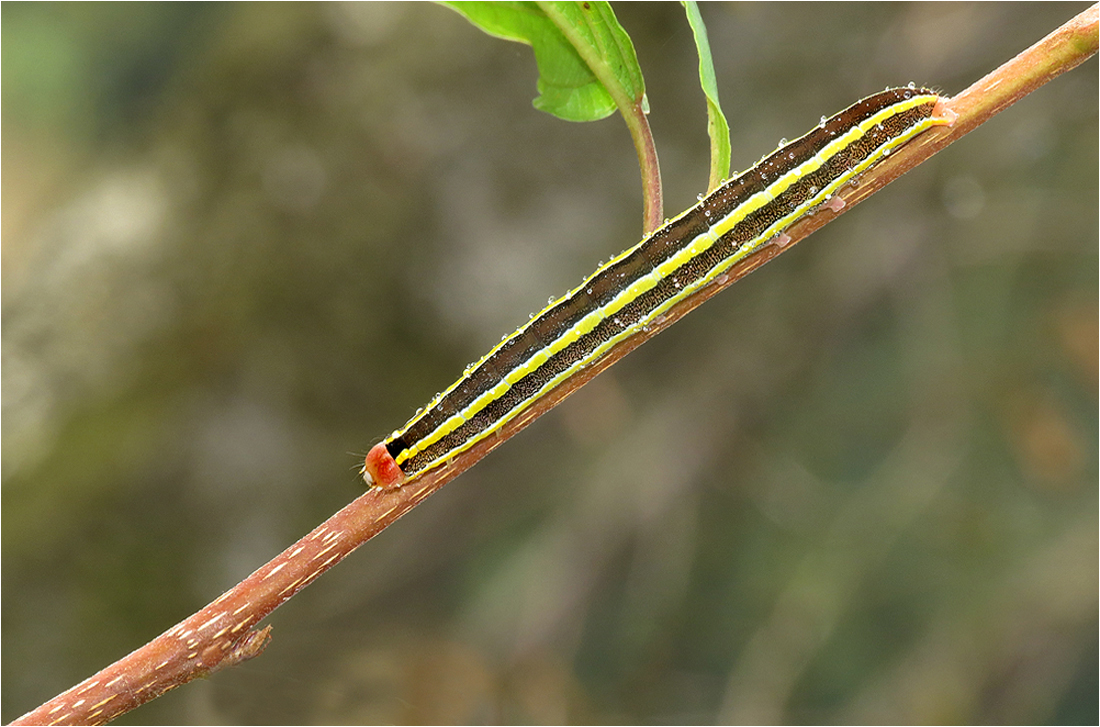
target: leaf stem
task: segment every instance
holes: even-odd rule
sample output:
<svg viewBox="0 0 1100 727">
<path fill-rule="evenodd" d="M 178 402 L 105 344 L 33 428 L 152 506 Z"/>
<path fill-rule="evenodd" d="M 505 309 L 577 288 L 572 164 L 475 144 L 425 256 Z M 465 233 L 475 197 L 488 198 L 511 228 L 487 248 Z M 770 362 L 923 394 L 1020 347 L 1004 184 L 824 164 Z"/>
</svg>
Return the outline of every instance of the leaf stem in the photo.
<svg viewBox="0 0 1100 727">
<path fill-rule="evenodd" d="M 643 236 L 647 236 L 663 224 L 663 194 L 658 157 L 651 129 L 647 119 L 644 86 L 640 79 L 632 94 L 625 88 L 611 68 L 602 59 L 596 49 L 579 34 L 576 26 L 562 10 L 563 3 L 540 1 L 538 5 L 572 45 L 610 95 L 624 119 L 638 156 L 643 188 Z M 577 3 L 583 7 L 584 17 L 590 25 L 603 24 L 605 20 L 598 14 L 603 8 L 601 4 Z M 633 47 L 620 49 L 624 53 L 634 54 Z M 608 7 L 605 12 L 612 12 Z"/>
<path fill-rule="evenodd" d="M 626 111 L 620 108 L 638 154 L 642 181 L 643 195 L 643 237 L 650 235 L 662 225 L 664 220 L 663 207 L 663 192 L 658 157 L 650 125 L 641 104 L 635 103 Z"/>
</svg>

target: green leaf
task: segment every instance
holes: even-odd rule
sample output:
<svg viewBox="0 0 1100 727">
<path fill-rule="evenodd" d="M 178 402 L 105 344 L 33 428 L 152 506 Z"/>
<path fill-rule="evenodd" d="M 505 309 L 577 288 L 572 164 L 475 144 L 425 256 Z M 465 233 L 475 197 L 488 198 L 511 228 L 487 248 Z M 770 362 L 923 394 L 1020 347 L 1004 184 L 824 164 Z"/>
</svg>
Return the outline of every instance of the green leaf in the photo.
<svg viewBox="0 0 1100 727">
<path fill-rule="evenodd" d="M 644 82 L 632 42 L 617 20 L 608 2 L 442 2 L 485 32 L 499 38 L 525 43 L 533 47 L 539 72 L 537 86 L 539 94 L 533 104 L 538 109 L 569 121 L 588 121 L 601 119 L 630 104 L 639 104 L 646 111 Z"/>
<path fill-rule="evenodd" d="M 728 124 L 719 104 L 716 77 L 705 26 L 701 17 L 697 3 L 692 0 L 686 0 L 684 4 L 687 18 L 693 32 L 700 60 L 700 76 L 701 86 L 707 99 L 708 117 L 708 131 L 711 141 L 711 167 L 708 193 L 717 188 L 729 175 L 731 151 Z"/>
<path fill-rule="evenodd" d="M 539 6 L 554 23 L 609 92 L 621 109 L 637 104 L 647 112 L 644 81 L 632 42 L 618 21 L 608 2 L 538 2 Z"/>
<path fill-rule="evenodd" d="M 570 41 L 540 7 L 535 2 L 443 2 L 442 4 L 457 12 L 486 33 L 507 40 L 525 43 L 532 46 L 539 72 L 537 87 L 539 95 L 534 101 L 535 108 L 568 121 L 591 121 L 604 118 L 616 111 L 616 102 Z"/>
<path fill-rule="evenodd" d="M 617 109 L 623 117 L 637 151 L 642 174 L 644 206 L 643 229 L 647 235 L 661 223 L 662 198 L 658 159 L 647 119 L 648 107 L 643 78 L 632 41 L 618 22 L 608 2 L 589 1 L 581 2 L 442 2 L 490 35 L 532 45 L 539 70 L 538 95 L 533 104 L 536 108 L 568 121 L 589 121 L 604 118 Z"/>
</svg>

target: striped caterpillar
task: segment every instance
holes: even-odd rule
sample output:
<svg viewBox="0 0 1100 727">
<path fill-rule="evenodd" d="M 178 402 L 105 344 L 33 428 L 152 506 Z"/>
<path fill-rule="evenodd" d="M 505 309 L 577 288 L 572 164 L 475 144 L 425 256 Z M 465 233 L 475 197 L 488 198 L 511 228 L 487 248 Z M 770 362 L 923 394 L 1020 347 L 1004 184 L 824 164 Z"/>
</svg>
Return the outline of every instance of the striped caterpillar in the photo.
<svg viewBox="0 0 1100 727">
<path fill-rule="evenodd" d="M 494 433 L 557 386 L 657 320 L 680 301 L 724 275 L 730 268 L 768 243 L 783 246 L 791 241 L 784 232 L 796 221 L 825 204 L 838 211 L 844 203 L 834 194 L 889 154 L 930 127 L 952 123 L 954 117 L 934 91 L 910 86 L 877 92 L 822 122 L 806 135 L 785 144 L 637 244 L 602 265 L 575 289 L 553 302 L 463 372 L 463 376 L 367 454 L 361 473 L 367 485 L 391 489 L 440 465 Z"/>
</svg>

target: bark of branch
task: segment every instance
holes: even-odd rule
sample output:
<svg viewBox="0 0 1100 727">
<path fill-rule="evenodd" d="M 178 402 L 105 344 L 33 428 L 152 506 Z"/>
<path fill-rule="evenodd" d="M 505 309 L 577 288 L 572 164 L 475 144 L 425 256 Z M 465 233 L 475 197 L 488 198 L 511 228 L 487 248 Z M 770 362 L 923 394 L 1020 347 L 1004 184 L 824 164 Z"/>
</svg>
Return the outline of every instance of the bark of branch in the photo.
<svg viewBox="0 0 1100 727">
<path fill-rule="evenodd" d="M 612 364 L 724 288 L 791 247 L 795 243 L 1035 89 L 1096 54 L 1098 41 L 1098 8 L 1094 5 L 1024 52 L 947 102 L 947 107 L 959 115 L 952 126 L 931 129 L 896 152 L 839 195 L 845 204 L 837 212 L 830 208 L 801 220 L 788 231 L 783 246 L 770 245 L 734 268 L 720 284 L 711 285 L 672 309 L 661 323 L 616 347 L 597 363 L 565 383 L 496 434 L 439 468 L 395 491 L 370 490 L 208 606 L 124 658 L 16 720 L 13 724 L 102 724 L 182 684 L 261 654 L 270 637 L 270 627 L 254 630 L 258 622 L 336 563 Z"/>
</svg>

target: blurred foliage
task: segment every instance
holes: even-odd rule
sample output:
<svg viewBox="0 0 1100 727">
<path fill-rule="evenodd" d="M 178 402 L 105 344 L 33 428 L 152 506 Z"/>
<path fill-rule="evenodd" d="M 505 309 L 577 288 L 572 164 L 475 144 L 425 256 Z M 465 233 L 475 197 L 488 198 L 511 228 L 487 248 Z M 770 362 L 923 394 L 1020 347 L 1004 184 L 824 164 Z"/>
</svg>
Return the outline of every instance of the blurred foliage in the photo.
<svg viewBox="0 0 1100 727">
<path fill-rule="evenodd" d="M 627 358 L 272 615 L 274 641 L 262 658 L 171 693 L 121 720 L 130 723 L 988 722 L 1097 723 L 1097 689 L 1097 76 L 1095 59 L 1039 91 Z M 143 643 L 209 601 L 359 493 L 356 458 L 526 317 L 637 238 L 636 166 L 628 135 L 617 120 L 570 126 L 530 110 L 531 50 L 493 40 L 438 6 L 386 5 L 5 4 L 3 11 L 3 720 L 10 720 Z M 740 168 L 864 94 L 911 81 L 956 92 L 1083 9 L 1078 5 L 705 5 L 704 12 Z M 678 4 L 617 7 L 645 71 L 670 211 L 693 204 L 707 163 L 706 111 L 691 34 Z"/>
</svg>

